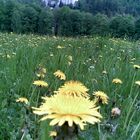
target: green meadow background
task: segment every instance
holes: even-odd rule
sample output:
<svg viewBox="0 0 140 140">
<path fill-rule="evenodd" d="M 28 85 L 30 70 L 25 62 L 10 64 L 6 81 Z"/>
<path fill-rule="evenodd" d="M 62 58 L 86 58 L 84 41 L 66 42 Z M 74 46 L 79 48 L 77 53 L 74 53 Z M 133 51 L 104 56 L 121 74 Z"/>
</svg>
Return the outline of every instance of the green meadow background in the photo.
<svg viewBox="0 0 140 140">
<path fill-rule="evenodd" d="M 61 81 L 52 74 L 57 70 L 60 70 L 64 72 L 66 76 L 66 81 L 71 80 L 77 80 L 83 83 L 89 90 L 89 93 L 92 97 L 92 93 L 99 90 L 104 91 L 109 97 L 109 101 L 108 105 L 100 105 L 100 111 L 103 117 L 103 118 L 100 124 L 91 125 L 87 125 L 84 131 L 79 130 L 78 140 L 85 140 L 140 140 L 140 86 L 136 85 L 134 81 L 140 81 L 140 69 L 135 69 L 132 65 L 140 65 L 140 41 L 129 41 L 126 39 L 118 39 L 106 37 L 78 37 L 74 38 L 54 37 L 31 35 L 18 35 L 11 33 L 0 33 L 0 140 L 52 140 L 49 136 L 49 131 L 52 130 L 48 121 L 39 122 L 40 118 L 32 113 L 31 106 L 37 107 L 41 102 L 41 96 L 49 96 L 53 94 L 53 91 L 57 90 L 65 81 Z M 46 68 L 47 72 L 43 80 L 47 82 L 49 86 L 45 88 L 36 87 L 33 83 L 33 81 L 38 79 L 36 72 L 40 66 Z M 114 107 L 118 107 L 121 111 L 121 115 L 116 117 L 111 117 L 111 109 Z M 30 104 L 26 105 L 15 101 L 20 97 L 25 97 L 29 100 Z M 118 78 L 122 80 L 123 84 L 113 84 L 112 81 L 114 78 Z M 72 55 L 72 61 L 68 59 Z M 103 71 L 107 71 L 106 75 Z"/>
</svg>

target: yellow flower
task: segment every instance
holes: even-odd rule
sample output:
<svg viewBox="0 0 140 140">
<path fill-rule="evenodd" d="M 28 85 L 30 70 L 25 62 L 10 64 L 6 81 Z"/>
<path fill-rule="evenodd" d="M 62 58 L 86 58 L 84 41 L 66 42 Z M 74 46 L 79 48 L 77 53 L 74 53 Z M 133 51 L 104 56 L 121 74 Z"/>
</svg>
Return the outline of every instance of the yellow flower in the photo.
<svg viewBox="0 0 140 140">
<path fill-rule="evenodd" d="M 65 122 L 68 122 L 68 124 L 71 128 L 73 125 L 74 124 L 79 125 L 82 130 L 84 129 L 84 125 L 87 123 L 95 124 L 96 122 L 100 122 L 100 120 L 102 117 L 100 113 L 98 111 L 99 107 L 96 107 L 95 103 L 91 101 L 87 98 L 74 96 L 66 96 L 62 94 L 56 94 L 56 95 L 49 97 L 45 97 L 43 98 L 45 102 L 38 108 L 34 108 L 33 106 L 33 113 L 40 115 L 44 115 L 41 119 L 41 121 L 49 119 L 53 119 L 52 120 L 50 123 L 51 126 L 58 125 L 58 126 L 62 126 Z"/>
<path fill-rule="evenodd" d="M 46 74 L 46 69 L 45 68 L 41 68 L 41 70 L 40 71 L 45 74 Z"/>
<path fill-rule="evenodd" d="M 140 65 L 134 65 L 132 66 L 136 69 L 140 69 Z"/>
<path fill-rule="evenodd" d="M 137 59 L 135 58 L 130 59 L 133 61 Z"/>
<path fill-rule="evenodd" d="M 71 64 L 71 62 L 69 60 L 68 63 L 69 67 Z"/>
<path fill-rule="evenodd" d="M 50 56 L 53 57 L 55 55 L 52 53 L 50 53 Z"/>
<path fill-rule="evenodd" d="M 68 58 L 69 61 L 72 61 L 73 59 L 71 55 L 69 55 Z"/>
<path fill-rule="evenodd" d="M 36 75 L 38 76 L 36 77 L 43 78 L 45 77 L 45 74 L 41 73 L 37 73 Z"/>
<path fill-rule="evenodd" d="M 88 92 L 87 94 L 88 90 L 81 82 L 77 81 L 68 81 L 64 83 L 64 85 L 59 88 L 57 92 L 56 90 L 56 93 L 67 95 L 77 96 L 81 96 L 88 97 Z"/>
<path fill-rule="evenodd" d="M 57 47 L 58 49 L 62 49 L 66 47 L 58 45 Z"/>
<path fill-rule="evenodd" d="M 140 86 L 140 81 L 137 81 L 134 83 Z"/>
<path fill-rule="evenodd" d="M 47 87 L 48 85 L 45 81 L 39 80 L 37 80 L 33 82 L 34 85 L 42 87 Z"/>
<path fill-rule="evenodd" d="M 50 131 L 50 132 L 49 136 L 52 137 L 56 137 L 57 136 L 57 132 L 55 131 Z"/>
<path fill-rule="evenodd" d="M 16 102 L 20 102 L 23 103 L 28 104 L 28 99 L 23 97 L 21 97 L 17 99 Z"/>
<path fill-rule="evenodd" d="M 58 71 L 54 72 L 55 73 L 53 74 L 61 80 L 65 80 L 66 78 L 65 74 L 61 71 L 60 70 L 56 70 Z"/>
<path fill-rule="evenodd" d="M 96 91 L 96 93 L 95 91 L 93 95 L 96 97 L 97 100 L 102 102 L 102 104 L 108 104 L 108 100 L 109 98 L 104 92 L 100 91 Z"/>
<path fill-rule="evenodd" d="M 12 57 L 8 54 L 5 56 L 10 59 Z"/>
<path fill-rule="evenodd" d="M 105 70 L 102 71 L 103 74 L 107 74 L 107 71 Z"/>
<path fill-rule="evenodd" d="M 44 68 L 40 68 L 38 71 L 37 75 L 36 73 L 37 77 L 44 78 L 46 73 L 46 69 Z"/>
<path fill-rule="evenodd" d="M 122 84 L 122 81 L 120 79 L 116 78 L 112 80 L 112 83 L 118 84 Z"/>
</svg>

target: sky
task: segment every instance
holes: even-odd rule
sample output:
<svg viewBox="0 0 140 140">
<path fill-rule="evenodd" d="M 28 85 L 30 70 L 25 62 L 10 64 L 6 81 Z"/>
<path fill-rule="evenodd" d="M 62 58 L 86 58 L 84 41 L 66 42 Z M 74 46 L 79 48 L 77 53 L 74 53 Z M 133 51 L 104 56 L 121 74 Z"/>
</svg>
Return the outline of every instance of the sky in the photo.
<svg viewBox="0 0 140 140">
<path fill-rule="evenodd" d="M 63 3 L 67 4 L 71 3 L 73 4 L 76 3 L 74 2 L 79 0 L 77 0 L 61 0 Z M 49 0 L 43 0 L 47 3 L 48 3 Z M 53 1 L 54 0 L 52 0 L 52 1 Z M 60 1 L 60 0 L 59 0 L 59 1 Z"/>
</svg>

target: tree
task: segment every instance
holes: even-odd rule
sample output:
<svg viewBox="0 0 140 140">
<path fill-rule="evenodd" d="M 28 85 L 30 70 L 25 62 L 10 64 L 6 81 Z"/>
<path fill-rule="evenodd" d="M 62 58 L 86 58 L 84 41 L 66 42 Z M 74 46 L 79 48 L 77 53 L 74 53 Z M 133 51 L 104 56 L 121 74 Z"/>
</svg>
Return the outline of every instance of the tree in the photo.
<svg viewBox="0 0 140 140">
<path fill-rule="evenodd" d="M 63 8 L 57 9 L 54 11 L 54 15 L 55 19 L 54 18 L 55 26 L 54 24 L 55 30 L 55 35 L 63 35 L 68 36 L 72 35 L 71 22 L 70 17 L 69 19 L 71 11 L 70 8 L 66 7 L 61 7 Z"/>
<path fill-rule="evenodd" d="M 81 30 L 82 34 L 83 35 L 92 35 L 93 23 L 93 15 L 89 13 L 86 13 L 82 12 L 82 24 L 81 28 L 82 32 Z"/>
<path fill-rule="evenodd" d="M 70 22 L 69 27 L 72 27 L 68 29 L 71 29 L 71 33 L 73 36 L 77 35 L 81 35 L 82 33 L 82 27 L 81 29 L 82 25 L 83 15 L 79 12 L 81 11 L 75 10 L 71 10 L 69 17 Z"/>
<path fill-rule="evenodd" d="M 135 31 L 136 35 L 135 36 L 137 39 L 140 38 L 140 17 L 137 21 L 136 19 L 135 26 Z"/>
<path fill-rule="evenodd" d="M 11 24 L 11 28 L 13 32 L 20 33 L 22 32 L 22 23 L 21 18 L 22 14 L 20 10 L 17 9 L 13 11 L 12 15 Z"/>
<path fill-rule="evenodd" d="M 135 29 L 134 18 L 131 16 L 123 16 L 119 15 L 117 16 L 112 18 L 110 22 L 110 27 L 112 35 L 117 37 L 132 36 L 134 35 Z"/>
<path fill-rule="evenodd" d="M 3 2 L 3 16 L 1 28 L 4 32 L 5 31 L 11 32 L 12 31 L 11 26 L 12 14 L 14 10 L 14 9 L 16 6 L 16 5 L 15 1 L 11 0 L 6 0 L 8 1 Z"/>
<path fill-rule="evenodd" d="M 41 34 L 52 34 L 53 30 L 52 32 L 53 26 L 53 21 L 54 17 L 53 16 L 53 12 L 49 9 L 42 9 L 39 15 L 38 26 L 38 32 Z"/>
<path fill-rule="evenodd" d="M 25 6 L 22 10 L 22 32 L 25 33 L 31 33 L 29 32 L 33 33 L 37 32 L 37 25 L 38 21 L 37 23 L 38 19 L 38 13 L 33 7 Z"/>
<path fill-rule="evenodd" d="M 107 16 L 103 14 L 98 14 L 94 16 L 93 19 L 93 24 L 92 33 L 94 34 L 103 35 L 107 35 L 109 30 L 109 20 Z"/>
</svg>

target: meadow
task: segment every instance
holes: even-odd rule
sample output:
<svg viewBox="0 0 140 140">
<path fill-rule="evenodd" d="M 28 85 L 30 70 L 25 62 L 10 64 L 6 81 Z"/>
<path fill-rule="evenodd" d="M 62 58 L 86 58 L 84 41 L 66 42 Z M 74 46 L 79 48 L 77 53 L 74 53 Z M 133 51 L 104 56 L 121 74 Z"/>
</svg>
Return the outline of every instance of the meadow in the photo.
<svg viewBox="0 0 140 140">
<path fill-rule="evenodd" d="M 34 114 L 31 107 L 38 107 L 42 101 L 41 96 L 52 96 L 56 90 L 67 81 L 72 80 L 76 80 L 81 82 L 89 89 L 88 94 L 93 98 L 93 93 L 96 91 L 103 91 L 109 98 L 108 104 L 100 104 L 100 112 L 103 117 L 100 123 L 87 125 L 84 130 L 78 129 L 78 133 L 77 140 L 84 140 L 140 140 L 140 83 L 135 81 L 140 81 L 140 41 L 130 41 L 126 39 L 118 39 L 106 37 L 79 37 L 73 38 L 40 36 L 36 35 L 17 35 L 13 33 L 0 33 L 0 115 L 0 140 L 52 140 L 48 133 L 54 128 L 49 125 L 49 120 L 40 122 L 40 117 Z M 41 80 L 48 82 L 48 87 L 39 87 L 33 84 L 35 80 L 39 80 L 38 72 L 43 68 L 47 70 Z M 54 76 L 54 74 L 57 70 L 61 70 L 66 76 L 66 80 L 61 80 Z M 18 102 L 16 100 L 21 97 L 27 98 L 29 102 L 27 104 Z M 111 110 L 116 107 L 120 110 L 119 114 L 113 116 Z M 111 81 L 116 78 L 120 79 L 122 83 L 115 83 Z"/>
</svg>

